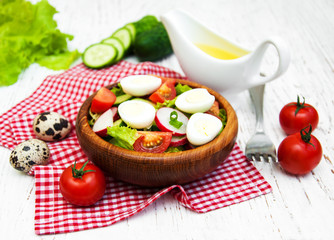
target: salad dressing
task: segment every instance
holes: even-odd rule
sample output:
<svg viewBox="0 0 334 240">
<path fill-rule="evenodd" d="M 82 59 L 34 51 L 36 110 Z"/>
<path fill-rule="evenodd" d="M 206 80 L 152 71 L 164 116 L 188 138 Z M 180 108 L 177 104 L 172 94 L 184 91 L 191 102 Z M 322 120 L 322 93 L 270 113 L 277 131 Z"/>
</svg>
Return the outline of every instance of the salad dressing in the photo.
<svg viewBox="0 0 334 240">
<path fill-rule="evenodd" d="M 236 59 L 245 55 L 249 53 L 239 48 L 237 50 L 239 51 L 234 51 L 237 49 L 228 48 L 224 49 L 219 47 L 216 47 L 211 45 L 200 43 L 195 43 L 195 47 L 196 46 L 204 52 L 209 55 L 215 58 L 225 60 L 229 60 Z M 234 48 L 236 48 L 235 45 Z"/>
</svg>

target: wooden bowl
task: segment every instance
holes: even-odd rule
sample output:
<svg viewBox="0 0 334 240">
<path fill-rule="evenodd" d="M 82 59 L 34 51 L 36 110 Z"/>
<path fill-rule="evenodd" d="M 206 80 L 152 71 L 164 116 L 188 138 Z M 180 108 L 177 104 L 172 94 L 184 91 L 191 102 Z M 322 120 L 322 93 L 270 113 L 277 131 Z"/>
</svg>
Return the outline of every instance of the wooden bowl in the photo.
<svg viewBox="0 0 334 240">
<path fill-rule="evenodd" d="M 187 183 L 197 179 L 214 170 L 223 162 L 233 149 L 236 140 L 238 129 L 238 122 L 236 114 L 234 110 L 225 98 L 211 89 L 197 83 L 184 80 L 177 79 L 177 82 L 188 85 L 194 88 L 206 88 L 216 99 L 221 107 L 225 109 L 227 114 L 227 123 L 225 128 L 215 139 L 208 143 L 197 148 L 180 152 L 170 153 L 149 153 L 137 152 L 121 148 L 110 143 L 104 140 L 94 133 L 88 122 L 88 114 L 92 99 L 96 93 L 92 94 L 83 104 L 78 113 L 76 121 L 76 131 L 79 142 L 83 150 L 90 160 L 108 174 L 113 177 L 120 180 L 137 185 L 153 187 Z M 116 84 L 107 86 L 110 90 Z"/>
</svg>

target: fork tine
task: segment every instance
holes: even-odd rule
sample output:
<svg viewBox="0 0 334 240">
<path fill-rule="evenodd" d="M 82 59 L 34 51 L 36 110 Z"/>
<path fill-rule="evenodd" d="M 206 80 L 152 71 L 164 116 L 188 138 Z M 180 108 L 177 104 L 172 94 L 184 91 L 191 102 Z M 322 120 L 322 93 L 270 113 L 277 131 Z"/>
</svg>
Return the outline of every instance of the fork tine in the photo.
<svg viewBox="0 0 334 240">
<path fill-rule="evenodd" d="M 253 154 L 249 154 L 245 157 L 248 157 L 246 158 L 252 161 L 263 162 L 268 162 L 266 163 L 274 162 L 278 162 L 277 158 L 276 157 L 276 156 L 270 154 L 254 153 Z"/>
<path fill-rule="evenodd" d="M 271 162 L 278 162 L 278 159 L 275 157 L 277 156 L 269 155 L 268 158 Z"/>
<path fill-rule="evenodd" d="M 252 153 L 254 154 L 250 154 L 246 155 L 246 158 L 251 161 L 261 161 L 260 157 L 258 153 Z"/>
</svg>

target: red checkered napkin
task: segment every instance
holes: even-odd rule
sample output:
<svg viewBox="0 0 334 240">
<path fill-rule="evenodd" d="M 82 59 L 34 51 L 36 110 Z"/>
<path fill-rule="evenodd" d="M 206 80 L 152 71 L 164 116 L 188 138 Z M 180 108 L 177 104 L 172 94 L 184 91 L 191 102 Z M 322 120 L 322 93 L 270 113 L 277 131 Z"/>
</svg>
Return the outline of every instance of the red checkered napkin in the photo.
<svg viewBox="0 0 334 240">
<path fill-rule="evenodd" d="M 68 137 L 60 141 L 48 144 L 51 154 L 50 161 L 47 166 L 36 166 L 28 173 L 35 176 L 36 182 L 35 227 L 36 234 L 50 234 L 70 232 L 107 226 L 133 215 L 142 210 L 165 193 L 170 192 L 182 205 L 199 213 L 203 213 L 247 200 L 270 192 L 271 188 L 254 166 L 248 162 L 239 147 L 236 145 L 228 158 L 213 172 L 196 181 L 182 185 L 175 185 L 165 188 L 145 188 L 128 184 L 107 176 L 107 189 L 103 198 L 93 206 L 87 207 L 76 207 L 66 202 L 60 193 L 58 185 L 60 175 L 64 169 L 75 161 L 84 162 L 87 158 L 80 147 L 73 129 Z M 35 137 L 32 130 L 32 121 L 37 114 L 44 111 L 55 111 L 67 117 L 74 126 L 77 113 L 84 100 L 91 94 L 101 87 L 116 82 L 122 77 L 135 74 L 154 74 L 166 77 L 177 78 L 183 78 L 181 75 L 169 69 L 148 62 L 136 64 L 123 61 L 116 65 L 102 70 L 87 69 L 84 65 L 80 64 L 61 74 L 47 77 L 40 86 L 32 95 L 15 106 L 0 117 L 0 144 L 8 148 L 12 149 L 22 141 Z"/>
</svg>

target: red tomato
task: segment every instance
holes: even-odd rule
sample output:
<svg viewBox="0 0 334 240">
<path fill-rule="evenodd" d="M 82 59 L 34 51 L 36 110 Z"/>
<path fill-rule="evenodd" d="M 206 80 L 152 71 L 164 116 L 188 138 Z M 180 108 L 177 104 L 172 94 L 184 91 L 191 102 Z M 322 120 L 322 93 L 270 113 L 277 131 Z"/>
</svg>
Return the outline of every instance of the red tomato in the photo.
<svg viewBox="0 0 334 240">
<path fill-rule="evenodd" d="M 167 151 L 166 150 L 170 144 L 172 137 L 172 132 L 154 132 L 156 131 L 149 132 L 145 132 L 137 131 L 140 136 L 135 142 L 133 146 L 135 151 L 142 152 L 161 153 L 165 151 Z"/>
<path fill-rule="evenodd" d="M 149 98 L 152 102 L 156 103 L 158 102 L 162 103 L 166 100 L 171 100 L 175 98 L 176 97 L 175 82 L 176 82 L 175 79 L 163 78 L 162 79 L 163 81 L 161 85 Z"/>
<path fill-rule="evenodd" d="M 63 196 L 66 200 L 72 204 L 80 206 L 88 206 L 93 204 L 100 200 L 104 194 L 106 187 L 106 182 L 105 177 L 102 171 L 95 165 L 91 164 L 87 162 L 85 163 L 80 163 L 70 166 L 64 170 L 60 178 L 59 185 L 60 183 L 60 190 Z"/>
<path fill-rule="evenodd" d="M 311 124 L 314 130 L 317 126 L 319 121 L 319 117 L 317 112 L 315 108 L 309 104 L 305 103 L 305 98 L 303 103 L 300 103 L 299 99 L 299 95 L 297 98 L 297 102 L 293 102 L 288 104 L 284 106 L 280 112 L 279 117 L 280 124 L 282 128 L 285 132 L 288 135 L 299 132 L 302 129 L 306 127 L 310 124 Z"/>
<path fill-rule="evenodd" d="M 219 115 L 219 105 L 218 101 L 214 101 L 214 103 L 211 107 L 206 113 L 210 114 L 219 118 L 220 118 Z"/>
<path fill-rule="evenodd" d="M 278 159 L 281 166 L 284 170 L 292 174 L 301 175 L 306 174 L 313 170 L 319 163 L 322 157 L 322 148 L 320 143 L 317 138 L 311 135 L 312 128 L 310 125 L 308 133 L 305 128 L 299 132 L 286 137 L 279 146 L 278 151 Z"/>
<path fill-rule="evenodd" d="M 116 99 L 116 95 L 108 89 L 106 87 L 102 87 L 97 93 L 94 97 L 92 101 L 91 107 L 91 111 L 94 113 L 102 113 L 109 109 L 115 103 Z"/>
</svg>

